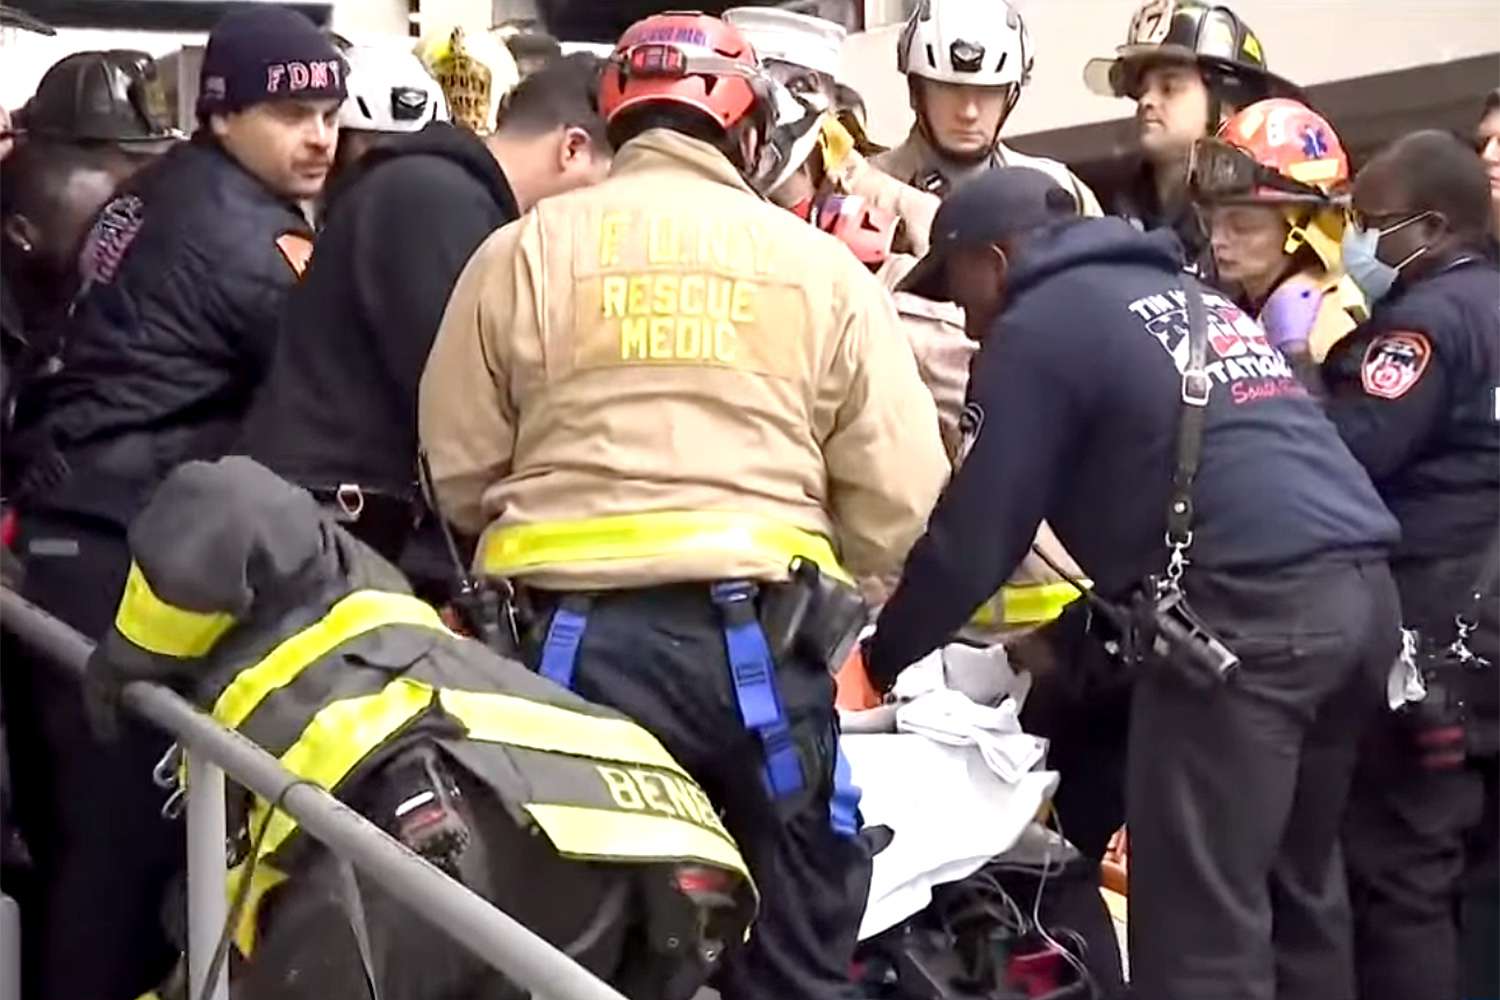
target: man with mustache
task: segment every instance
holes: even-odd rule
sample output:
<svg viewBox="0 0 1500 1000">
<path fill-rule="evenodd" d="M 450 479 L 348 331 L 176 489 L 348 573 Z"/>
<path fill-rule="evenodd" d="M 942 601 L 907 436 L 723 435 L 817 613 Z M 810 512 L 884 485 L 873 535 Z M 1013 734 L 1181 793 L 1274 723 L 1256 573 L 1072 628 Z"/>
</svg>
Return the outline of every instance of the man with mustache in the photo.
<svg viewBox="0 0 1500 1000">
<path fill-rule="evenodd" d="M 1188 197 L 1186 183 L 1190 152 L 1195 141 L 1213 136 L 1221 123 L 1249 104 L 1271 97 L 1298 97 L 1296 86 L 1269 72 L 1261 43 L 1252 30 L 1227 6 L 1203 3 L 1198 0 L 1145 0 L 1131 21 L 1126 43 L 1118 48 L 1115 58 L 1091 59 L 1084 69 L 1085 84 L 1100 96 L 1127 97 L 1136 102 L 1135 118 L 1141 159 L 1140 172 L 1113 209 L 1144 229 L 1173 228 L 1185 246 L 1188 265 L 1202 275 L 1212 276 L 1212 257 L 1205 231 Z"/>
<path fill-rule="evenodd" d="M 258 5 L 227 13 L 211 34 L 204 54 L 196 134 L 132 177 L 100 212 L 81 252 L 81 291 L 62 331 L 61 371 L 38 382 L 26 409 L 30 462 L 8 485 L 21 511 L 17 550 L 26 565 L 25 595 L 92 638 L 104 633 L 129 565 L 125 529 L 169 470 L 186 459 L 219 457 L 233 441 L 248 402 L 271 357 L 279 313 L 311 250 L 312 232 L 298 205 L 320 193 L 332 161 L 347 67 L 329 40 L 302 14 Z M 150 770 L 167 746 L 166 737 L 136 725 L 107 751 L 88 736 L 76 687 L 39 666 L 15 672 L 34 678 L 31 690 L 6 690 L 7 709 L 35 727 L 25 750 L 33 794 L 17 803 L 45 897 L 26 912 L 28 998 L 135 997 L 158 980 L 174 959 L 158 920 L 164 886 L 181 861 L 181 829 L 162 822 Z"/>
</svg>

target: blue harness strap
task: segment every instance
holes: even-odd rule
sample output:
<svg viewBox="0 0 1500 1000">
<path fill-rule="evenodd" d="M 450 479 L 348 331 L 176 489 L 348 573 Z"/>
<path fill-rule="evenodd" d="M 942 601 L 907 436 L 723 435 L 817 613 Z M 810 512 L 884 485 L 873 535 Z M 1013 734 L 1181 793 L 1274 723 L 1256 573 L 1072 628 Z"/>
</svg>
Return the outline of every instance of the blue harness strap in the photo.
<svg viewBox="0 0 1500 1000">
<path fill-rule="evenodd" d="M 858 808 L 862 793 L 860 789 L 854 782 L 850 766 L 841 744 L 835 736 L 835 754 L 834 785 L 829 804 L 830 823 L 835 833 L 846 838 L 852 838 L 858 835 L 861 825 Z"/>
<path fill-rule="evenodd" d="M 538 673 L 543 677 L 565 688 L 572 689 L 580 644 L 587 625 L 589 610 L 589 600 L 571 595 L 561 602 L 554 611 L 543 647 Z"/>
<path fill-rule="evenodd" d="M 802 768 L 776 685 L 774 661 L 755 611 L 756 585 L 743 581 L 729 581 L 712 585 L 711 596 L 723 616 L 726 647 L 739 710 L 743 723 L 761 741 L 765 765 L 764 778 L 768 791 L 774 800 L 800 793 L 805 785 Z"/>
</svg>

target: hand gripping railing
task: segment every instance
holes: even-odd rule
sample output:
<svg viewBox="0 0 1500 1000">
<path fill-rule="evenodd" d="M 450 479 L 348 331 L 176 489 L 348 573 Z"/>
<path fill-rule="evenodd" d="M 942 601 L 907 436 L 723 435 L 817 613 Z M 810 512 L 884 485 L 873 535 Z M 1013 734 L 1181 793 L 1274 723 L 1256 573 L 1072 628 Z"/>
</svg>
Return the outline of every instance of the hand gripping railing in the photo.
<svg viewBox="0 0 1500 1000">
<path fill-rule="evenodd" d="M 194 1000 L 201 995 L 209 964 L 226 916 L 224 773 L 267 801 L 278 802 L 300 827 L 512 981 L 544 1000 L 626 1000 L 623 996 L 541 938 L 432 865 L 320 788 L 301 782 L 269 754 L 238 733 L 225 728 L 165 687 L 137 680 L 124 687 L 125 706 L 175 738 L 187 753 L 189 765 L 188 825 L 189 979 Z M 80 680 L 94 643 L 7 588 L 0 588 L 0 626 Z M 214 1000 L 228 1000 L 227 984 L 222 973 L 211 994 Z"/>
</svg>

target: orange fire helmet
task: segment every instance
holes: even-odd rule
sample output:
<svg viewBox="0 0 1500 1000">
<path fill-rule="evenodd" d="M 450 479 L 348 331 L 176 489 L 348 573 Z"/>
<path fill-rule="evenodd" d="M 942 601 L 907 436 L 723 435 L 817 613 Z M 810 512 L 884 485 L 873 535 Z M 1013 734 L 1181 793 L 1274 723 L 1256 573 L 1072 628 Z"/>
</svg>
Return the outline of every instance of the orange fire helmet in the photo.
<svg viewBox="0 0 1500 1000">
<path fill-rule="evenodd" d="M 755 53 L 738 29 L 721 19 L 701 13 L 670 12 L 647 17 L 628 28 L 621 38 L 602 75 L 599 98 L 600 110 L 607 123 L 633 107 L 653 102 L 675 103 L 699 110 L 728 131 L 754 113 L 767 114 L 769 77 L 764 76 Z"/>
<path fill-rule="evenodd" d="M 1323 201 L 1342 192 L 1350 178 L 1349 162 L 1338 135 L 1328 121 L 1298 101 L 1278 97 L 1251 104 L 1223 123 L 1216 140 L 1245 154 L 1262 169 L 1240 175 L 1251 182 L 1243 193 L 1247 200 L 1280 202 L 1295 201 Z M 1283 185 L 1267 176 L 1270 172 L 1295 184 Z"/>
</svg>

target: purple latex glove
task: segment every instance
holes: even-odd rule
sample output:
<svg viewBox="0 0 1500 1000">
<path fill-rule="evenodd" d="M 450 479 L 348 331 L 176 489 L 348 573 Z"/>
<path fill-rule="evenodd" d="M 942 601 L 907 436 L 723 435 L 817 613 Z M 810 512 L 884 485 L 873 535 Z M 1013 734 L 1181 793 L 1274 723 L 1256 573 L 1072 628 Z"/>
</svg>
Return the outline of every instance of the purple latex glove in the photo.
<svg viewBox="0 0 1500 1000">
<path fill-rule="evenodd" d="M 1322 295 L 1318 289 L 1301 283 L 1286 283 L 1275 290 L 1267 300 L 1258 318 L 1271 344 L 1280 350 L 1291 344 L 1309 340 L 1321 303 Z"/>
</svg>

